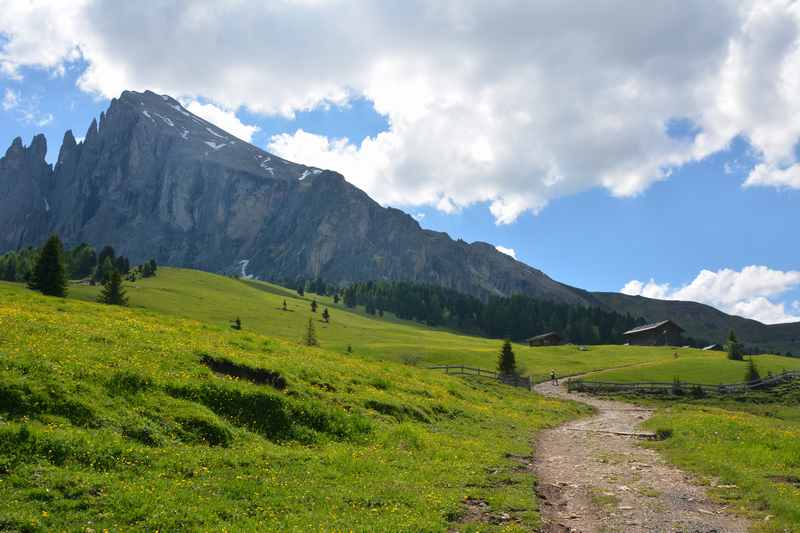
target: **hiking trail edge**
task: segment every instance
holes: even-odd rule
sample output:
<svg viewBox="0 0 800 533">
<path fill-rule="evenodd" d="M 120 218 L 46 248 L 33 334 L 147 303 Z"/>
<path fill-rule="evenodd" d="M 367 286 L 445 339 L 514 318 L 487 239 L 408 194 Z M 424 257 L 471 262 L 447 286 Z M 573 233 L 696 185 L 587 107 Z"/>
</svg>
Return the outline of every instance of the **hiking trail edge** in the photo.
<svg viewBox="0 0 800 533">
<path fill-rule="evenodd" d="M 726 511 L 726 507 L 710 500 L 692 476 L 669 464 L 655 451 L 639 446 L 635 435 L 647 436 L 637 427 L 652 414 L 652 410 L 621 402 L 568 393 L 561 387 L 545 383 L 535 386 L 536 391 L 545 395 L 574 400 L 591 405 L 598 411 L 595 416 L 571 422 L 541 433 L 537 441 L 534 465 L 544 533 L 643 532 L 716 532 L 735 533 L 748 531 L 749 521 Z"/>
</svg>

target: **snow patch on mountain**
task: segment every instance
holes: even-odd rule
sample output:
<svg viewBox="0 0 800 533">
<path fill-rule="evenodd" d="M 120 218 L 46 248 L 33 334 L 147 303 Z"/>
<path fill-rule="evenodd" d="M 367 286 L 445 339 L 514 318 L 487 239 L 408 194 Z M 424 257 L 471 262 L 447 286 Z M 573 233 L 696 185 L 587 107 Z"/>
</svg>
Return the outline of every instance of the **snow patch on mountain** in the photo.
<svg viewBox="0 0 800 533">
<path fill-rule="evenodd" d="M 221 135 L 214 131 L 210 128 L 206 127 L 206 130 L 213 135 L 214 135 L 219 138 L 225 139 L 228 140 L 226 139 L 228 138 L 223 135 Z"/>
</svg>

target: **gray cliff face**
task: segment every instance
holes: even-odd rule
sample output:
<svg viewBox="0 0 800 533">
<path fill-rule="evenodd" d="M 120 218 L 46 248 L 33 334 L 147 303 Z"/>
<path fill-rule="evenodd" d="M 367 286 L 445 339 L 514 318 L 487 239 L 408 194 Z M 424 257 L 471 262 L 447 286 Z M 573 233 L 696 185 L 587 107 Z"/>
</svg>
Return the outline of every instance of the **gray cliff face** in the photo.
<svg viewBox="0 0 800 533">
<path fill-rule="evenodd" d="M 192 114 L 169 96 L 126 91 L 90 126 L 81 144 L 67 131 L 54 168 L 45 163 L 46 140 L 38 135 L 27 149 L 18 138 L 0 161 L 0 252 L 40 243 L 55 231 L 70 245 L 85 241 L 98 247 L 109 243 L 136 262 L 155 256 L 159 263 L 220 272 L 239 272 L 241 260 L 248 260 L 247 273 L 265 279 L 321 278 L 336 283 L 383 279 L 410 280 L 441 285 L 481 297 L 522 293 L 558 301 L 590 305 L 595 303 L 589 294 L 558 283 L 539 271 L 496 251 L 490 244 L 453 241 L 446 234 L 423 230 L 414 219 L 399 210 L 381 207 L 337 173 L 291 163 L 248 144 Z"/>
</svg>

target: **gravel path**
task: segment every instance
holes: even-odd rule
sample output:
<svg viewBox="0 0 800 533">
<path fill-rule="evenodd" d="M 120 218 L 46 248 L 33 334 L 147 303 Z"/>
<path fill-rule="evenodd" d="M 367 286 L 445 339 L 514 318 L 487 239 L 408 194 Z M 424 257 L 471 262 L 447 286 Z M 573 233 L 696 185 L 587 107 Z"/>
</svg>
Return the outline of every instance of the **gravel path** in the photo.
<svg viewBox="0 0 800 533">
<path fill-rule="evenodd" d="M 542 433 L 537 444 L 534 467 L 538 480 L 537 488 L 544 524 L 543 532 L 686 532 L 719 532 L 732 533 L 748 531 L 748 521 L 727 513 L 725 507 L 710 501 L 701 487 L 694 483 L 691 476 L 668 464 L 656 452 L 637 445 L 637 439 L 647 435 L 637 427 L 651 415 L 651 411 L 630 404 L 567 393 L 565 389 L 542 383 L 535 388 L 539 393 L 584 402 L 598 409 L 597 416 L 572 422 Z"/>
</svg>

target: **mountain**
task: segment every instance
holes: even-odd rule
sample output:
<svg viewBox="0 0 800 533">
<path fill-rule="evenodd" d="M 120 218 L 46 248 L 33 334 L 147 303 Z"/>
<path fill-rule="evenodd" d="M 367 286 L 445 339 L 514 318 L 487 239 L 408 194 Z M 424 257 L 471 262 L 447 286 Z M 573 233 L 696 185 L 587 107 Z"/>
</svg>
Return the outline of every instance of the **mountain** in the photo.
<svg viewBox="0 0 800 533">
<path fill-rule="evenodd" d="M 54 231 L 70 245 L 85 241 L 98 247 L 109 243 L 136 262 L 155 256 L 158 262 L 220 272 L 240 272 L 275 281 L 318 277 L 340 283 L 381 279 L 400 279 L 436 284 L 481 297 L 522 293 L 567 303 L 591 305 L 584 293 L 555 281 L 539 271 L 496 251 L 491 244 L 454 241 L 446 234 L 422 229 L 413 218 L 399 210 L 380 206 L 337 173 L 289 162 L 240 140 L 187 111 L 179 102 L 167 96 L 126 91 L 91 126 L 80 144 L 69 130 L 65 135 L 56 164 L 51 169 L 44 160 L 48 144 L 38 135 L 27 149 L 18 137 L 0 161 L 0 218 L 0 252 L 40 243 Z"/>
<path fill-rule="evenodd" d="M 771 326 L 725 314 L 703 304 L 654 300 L 611 293 L 592 293 L 557 282 L 540 271 L 499 252 L 490 243 L 454 241 L 447 234 L 422 229 L 414 219 L 400 210 L 382 207 L 335 172 L 289 162 L 241 140 L 186 110 L 179 102 L 166 95 L 125 91 L 91 124 L 82 142 L 77 142 L 71 130 L 65 134 L 55 166 L 46 164 L 47 140 L 38 134 L 27 148 L 18 137 L 0 160 L 0 252 L 42 243 L 50 233 L 58 233 L 69 246 L 85 241 L 97 247 L 110 244 L 137 263 L 153 257 L 160 263 L 218 272 L 244 274 L 282 282 L 320 277 L 336 284 L 383 279 L 435 284 L 483 298 L 520 293 L 557 302 L 601 307 L 655 320 L 670 318 L 683 326 L 691 336 L 720 342 L 732 326 L 747 343 L 800 353 L 800 323 Z"/>
</svg>

